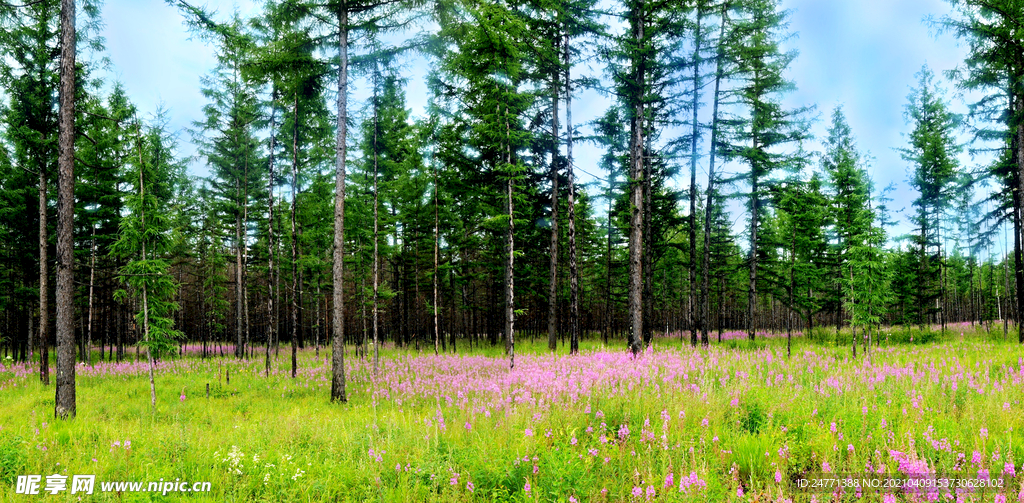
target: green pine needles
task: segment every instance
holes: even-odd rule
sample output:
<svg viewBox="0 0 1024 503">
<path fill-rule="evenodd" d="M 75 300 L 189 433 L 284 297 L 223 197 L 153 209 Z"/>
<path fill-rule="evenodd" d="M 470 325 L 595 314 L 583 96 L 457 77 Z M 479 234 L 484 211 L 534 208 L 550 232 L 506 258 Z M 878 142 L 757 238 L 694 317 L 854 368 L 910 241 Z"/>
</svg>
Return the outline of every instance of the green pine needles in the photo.
<svg viewBox="0 0 1024 503">
<path fill-rule="evenodd" d="M 174 174 L 181 166 L 176 166 L 170 153 L 173 147 L 161 126 L 151 127 L 143 136 L 141 124 L 136 119 L 135 160 L 127 164 L 128 178 L 136 184 L 133 191 L 125 195 L 125 203 L 128 213 L 121 221 L 120 235 L 110 250 L 112 254 L 128 261 L 120 270 L 119 280 L 126 287 L 115 291 L 115 299 L 121 302 L 132 302 L 136 307 L 135 323 L 143 335 L 139 344 L 146 348 L 151 367 L 160 355 L 174 349 L 176 341 L 183 336 L 174 327 L 173 312 L 179 308 L 174 300 L 179 286 L 170 272 L 170 265 L 164 256 L 173 243 L 173 231 L 169 214 L 169 203 L 173 195 Z"/>
</svg>

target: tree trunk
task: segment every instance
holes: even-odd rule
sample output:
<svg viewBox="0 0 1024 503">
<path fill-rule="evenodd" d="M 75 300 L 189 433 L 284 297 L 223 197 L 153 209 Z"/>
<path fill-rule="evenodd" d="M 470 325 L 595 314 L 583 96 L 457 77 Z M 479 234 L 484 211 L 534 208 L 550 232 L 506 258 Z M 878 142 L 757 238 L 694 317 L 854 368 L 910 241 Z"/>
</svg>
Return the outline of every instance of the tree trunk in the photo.
<svg viewBox="0 0 1024 503">
<path fill-rule="evenodd" d="M 642 288 L 642 247 L 643 177 L 644 170 L 643 151 L 643 120 L 644 110 L 642 96 L 633 96 L 634 101 L 631 119 L 630 170 L 629 174 L 630 202 L 629 273 L 629 313 L 630 323 L 629 348 L 634 355 L 640 352 L 643 327 Z M 641 15 L 635 15 L 630 18 L 633 24 L 632 28 L 635 40 L 642 41 L 644 36 L 644 29 Z M 642 59 L 636 66 L 634 78 L 638 87 L 643 88 L 644 69 Z M 643 8 L 642 0 L 639 9 Z"/>
<path fill-rule="evenodd" d="M 752 162 L 751 171 L 751 187 L 750 206 L 751 210 L 750 243 L 749 279 L 748 288 L 748 317 L 747 321 L 748 337 L 751 341 L 755 340 L 755 332 L 756 326 L 755 317 L 756 311 L 757 291 L 756 287 L 758 262 L 757 247 L 758 216 L 759 202 L 758 194 L 759 182 L 756 172 L 757 168 Z M 753 144 L 753 150 L 757 150 L 756 135 Z"/>
<path fill-rule="evenodd" d="M 439 242 L 438 205 L 438 181 L 436 165 L 433 171 L 434 179 L 434 232 L 433 255 L 433 314 L 434 342 L 435 356 L 439 351 L 440 338 L 439 321 L 438 317 L 439 313 L 438 290 L 438 264 Z"/>
<path fill-rule="evenodd" d="M 557 288 L 558 280 L 558 252 L 559 236 L 558 225 L 559 201 L 558 166 L 559 162 L 558 107 L 559 102 L 558 91 L 558 73 L 556 70 L 552 83 L 552 111 L 551 122 L 552 148 L 550 170 L 551 188 L 551 213 L 550 258 L 550 275 L 548 303 L 548 349 L 554 352 L 557 348 L 558 316 Z"/>
<path fill-rule="evenodd" d="M 577 258 L 575 196 L 575 186 L 572 147 L 573 147 L 573 139 L 571 105 L 571 57 L 569 41 L 569 35 L 566 33 L 563 45 L 565 62 L 564 66 L 566 93 L 566 167 L 568 186 L 568 226 L 570 281 L 570 306 L 569 319 L 570 341 L 570 354 L 577 354 L 579 350 L 580 329 L 579 312 L 579 280 Z"/>
<path fill-rule="evenodd" d="M 235 304 L 236 309 L 235 318 L 235 339 L 236 345 L 234 353 L 236 358 L 240 359 L 244 357 L 244 344 L 243 333 L 244 323 L 243 319 L 244 313 L 244 299 L 242 273 L 243 268 L 242 249 L 243 234 L 242 229 L 243 222 L 241 213 L 236 213 L 235 232 Z M 240 198 L 241 184 L 241 180 L 236 179 L 236 199 Z"/>
<path fill-rule="evenodd" d="M 699 127 L 698 117 L 701 82 L 700 78 L 701 58 L 703 9 L 698 5 L 695 30 L 693 68 L 692 121 L 690 172 L 689 205 L 688 231 L 689 235 L 689 265 L 690 307 L 688 315 L 690 321 L 691 345 L 695 347 L 698 341 L 697 336 L 698 325 L 703 326 L 704 321 L 702 317 L 695 316 L 694 309 L 700 302 L 693 302 L 697 297 L 696 266 L 697 262 L 696 255 L 696 209 L 697 187 L 696 182 L 697 150 Z M 702 334 L 706 332 L 702 327 Z"/>
<path fill-rule="evenodd" d="M 510 360 L 510 369 L 514 368 L 515 360 L 514 333 L 514 231 L 513 183 L 512 173 L 508 173 L 506 184 L 506 194 L 508 218 L 507 237 L 507 261 L 505 269 L 505 333 L 507 348 Z M 512 170 L 510 126 L 506 116 L 506 170 Z M 509 110 L 506 106 L 506 115 Z"/>
<path fill-rule="evenodd" d="M 653 342 L 654 314 L 653 289 L 654 279 L 653 275 L 655 258 L 653 252 L 652 216 L 653 194 L 651 163 L 649 159 L 643 165 L 643 176 L 642 245 L 641 268 L 643 276 L 642 301 L 642 339 L 645 348 L 651 346 Z M 649 155 L 653 151 L 650 147 L 652 134 L 645 135 L 641 157 Z M 645 121 L 644 132 L 649 134 L 651 130 L 649 121 Z"/>
<path fill-rule="evenodd" d="M 340 67 L 338 85 L 336 153 L 336 170 L 332 275 L 333 279 L 333 304 L 332 379 L 331 401 L 347 402 L 343 352 L 344 346 L 344 298 L 343 294 L 344 226 L 345 173 L 347 142 L 347 114 L 348 32 L 348 16 L 347 3 L 343 2 L 338 12 L 339 28 L 339 57 Z"/>
<path fill-rule="evenodd" d="M 294 98 L 293 109 L 293 160 L 291 168 L 292 173 L 291 208 L 291 247 L 292 269 L 292 303 L 291 316 L 292 320 L 291 335 L 291 377 L 295 378 L 297 374 L 297 360 L 299 317 L 299 298 L 301 286 L 299 282 L 296 219 L 297 205 L 297 178 L 299 157 L 298 156 L 298 98 L 297 93 Z"/>
<path fill-rule="evenodd" d="M 268 320 L 268 328 L 265 347 L 265 377 L 269 377 L 270 365 L 270 349 L 278 323 L 275 308 L 273 289 L 274 261 L 274 214 L 275 156 L 276 139 L 275 118 L 277 93 L 276 88 L 272 94 L 270 125 L 270 144 L 268 164 L 269 173 L 268 180 L 268 275 L 267 279 L 268 293 L 267 298 Z"/>
<path fill-rule="evenodd" d="M 95 229 L 93 225 L 92 234 L 91 247 L 90 270 L 88 309 L 88 319 L 86 341 L 86 356 L 85 360 L 88 365 L 92 366 L 92 335 L 94 304 L 94 291 L 95 269 L 96 250 Z"/>
<path fill-rule="evenodd" d="M 373 370 L 376 377 L 379 365 L 379 290 L 379 221 L 378 210 L 379 204 L 377 150 L 377 109 L 375 104 L 374 109 L 374 128 L 373 177 L 373 225 L 372 286 L 373 290 L 372 303 Z"/>
<path fill-rule="evenodd" d="M 59 142 L 57 257 L 57 280 L 56 297 L 57 317 L 56 330 L 57 342 L 55 416 L 61 419 L 73 418 L 76 414 L 76 406 L 74 310 L 73 299 L 75 286 L 73 281 L 74 251 L 73 231 L 74 223 L 74 156 L 75 78 L 76 74 L 75 61 L 76 40 L 75 23 L 75 0 L 62 0 L 60 17 L 61 35 Z"/>
<path fill-rule="evenodd" d="M 1024 190 L 1024 121 L 1018 121 L 1016 133 L 1014 139 L 1015 143 L 1012 147 L 1012 153 L 1016 161 L 1018 180 L 1018 190 L 1013 192 L 1017 197 L 1015 201 L 1019 219 L 1015 222 L 1017 227 L 1015 240 L 1017 243 L 1015 257 L 1016 255 L 1017 301 L 1017 323 L 1019 344 L 1024 344 L 1024 323 L 1020 322 L 1021 313 L 1024 313 L 1024 265 L 1021 260 L 1020 236 L 1023 230 L 1019 222 L 1020 212 L 1024 211 L 1021 207 L 1024 195 L 1020 190 Z M 1015 98 L 1017 113 L 1017 117 L 1024 116 L 1024 93 L 1018 93 L 1011 101 Z"/>
<path fill-rule="evenodd" d="M 712 210 L 714 203 L 715 163 L 717 150 L 720 91 L 720 85 L 723 78 L 724 40 L 725 27 L 728 18 L 726 9 L 723 5 L 722 15 L 716 59 L 715 86 L 713 101 L 711 132 L 711 138 L 705 211 L 702 269 L 700 309 L 701 341 L 704 346 L 709 345 L 708 330 L 708 325 L 710 317 L 710 267 Z M 718 303 L 722 303 L 721 296 Z"/>
<path fill-rule="evenodd" d="M 39 334 L 38 338 L 40 361 L 40 379 L 44 386 L 49 386 L 49 357 L 48 353 L 49 335 L 49 298 L 48 235 L 47 200 L 47 183 L 44 166 L 39 165 L 39 255 Z"/>
</svg>

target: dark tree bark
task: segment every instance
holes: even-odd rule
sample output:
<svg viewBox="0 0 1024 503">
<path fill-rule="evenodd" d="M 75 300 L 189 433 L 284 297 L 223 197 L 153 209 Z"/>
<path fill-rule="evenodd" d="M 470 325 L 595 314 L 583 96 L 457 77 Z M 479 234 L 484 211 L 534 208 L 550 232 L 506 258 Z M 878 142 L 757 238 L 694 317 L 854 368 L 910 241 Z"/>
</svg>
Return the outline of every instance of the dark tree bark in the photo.
<svg viewBox="0 0 1024 503">
<path fill-rule="evenodd" d="M 379 204 L 377 150 L 377 109 L 375 104 L 374 108 L 373 171 L 373 229 L 372 282 L 373 291 L 372 302 L 372 315 L 373 365 L 374 375 L 378 373 L 379 359 L 379 241 L 379 221 L 378 210 Z M 376 93 L 377 86 L 375 84 L 374 89 Z"/>
<path fill-rule="evenodd" d="M 49 357 L 48 353 L 49 337 L 49 294 L 48 239 L 47 196 L 47 183 L 44 165 L 39 166 L 39 187 L 38 191 L 39 203 L 39 314 L 39 334 L 38 338 L 40 361 L 40 379 L 44 386 L 49 386 Z"/>
<path fill-rule="evenodd" d="M 715 190 L 715 165 L 717 149 L 720 90 L 720 86 L 723 76 L 724 44 L 725 26 L 727 22 L 726 10 L 723 5 L 716 58 L 715 85 L 713 103 L 707 189 L 705 208 L 704 232 L 703 239 L 704 247 L 703 251 L 700 307 L 701 341 L 704 346 L 709 345 L 708 328 L 710 316 L 710 267 L 712 210 L 715 203 L 713 198 Z M 719 303 L 724 304 L 720 296 Z M 721 325 L 719 318 L 719 330 Z"/>
<path fill-rule="evenodd" d="M 568 186 L 568 223 L 570 294 L 569 328 L 570 334 L 570 354 L 577 354 L 579 350 L 580 329 L 579 314 L 579 279 L 577 263 L 575 195 L 575 187 L 572 150 L 573 141 L 571 105 L 571 67 L 569 37 L 566 33 L 564 40 L 563 48 L 564 52 L 564 65 L 566 93 L 566 167 Z"/>
<path fill-rule="evenodd" d="M 243 337 L 244 319 L 244 299 L 242 271 L 244 266 L 242 255 L 243 239 L 242 224 L 243 226 L 242 215 L 240 212 L 236 214 L 235 231 L 235 342 L 236 344 L 234 353 L 236 358 L 240 359 L 244 357 L 245 342 Z M 236 201 L 240 198 L 242 180 L 236 178 Z"/>
<path fill-rule="evenodd" d="M 559 146 L 558 106 L 559 102 L 558 91 L 558 73 L 556 70 L 552 83 L 552 110 L 551 123 L 552 147 L 550 171 L 551 187 L 551 214 L 550 259 L 550 273 L 548 311 L 548 349 L 554 352 L 557 347 L 558 317 L 557 287 L 558 281 L 558 251 L 559 237 L 558 222 L 559 204 L 558 200 L 559 186 L 558 182 Z"/>
<path fill-rule="evenodd" d="M 1016 286 L 1017 294 L 1017 323 L 1019 343 L 1024 345 L 1024 324 L 1020 319 L 1024 310 L 1024 266 L 1021 255 L 1022 251 L 1020 242 L 1022 233 L 1024 229 L 1020 222 L 1022 207 L 1024 203 L 1024 178 L 1024 93 L 1011 93 L 1011 103 L 1016 102 L 1016 117 L 1018 118 L 1016 126 L 1016 133 L 1013 137 L 1011 148 L 1017 169 L 1018 183 L 1018 190 L 1014 191 L 1015 199 L 1016 215 L 1015 224 L 1017 228 L 1015 234 L 1015 271 L 1017 282 Z"/>
<path fill-rule="evenodd" d="M 265 347 L 265 377 L 269 377 L 270 365 L 270 349 L 277 327 L 277 319 L 274 301 L 273 286 L 274 264 L 274 237 L 274 213 L 275 157 L 276 138 L 275 119 L 277 93 L 276 89 L 272 94 L 270 125 L 270 146 L 268 164 L 269 173 L 268 180 L 268 274 L 267 281 L 268 293 L 267 298 L 268 320 L 268 328 Z"/>
<path fill-rule="evenodd" d="M 59 110 L 59 145 L 57 254 L 56 329 L 57 342 L 55 416 L 60 419 L 74 418 L 76 414 L 75 349 L 74 314 L 73 296 L 75 286 L 73 281 L 74 251 L 73 233 L 74 219 L 74 172 L 75 56 L 76 44 L 75 19 L 75 0 L 62 0 L 60 16 L 61 32 L 61 46 Z"/>
<path fill-rule="evenodd" d="M 514 186 L 511 172 L 506 180 L 506 189 L 508 220 L 507 233 L 507 260 L 505 270 L 505 333 L 507 349 L 510 359 L 510 368 L 514 368 L 515 361 L 514 330 L 514 220 L 513 192 Z M 511 170 L 512 160 L 510 126 L 506 118 L 506 167 Z"/>
<path fill-rule="evenodd" d="M 299 157 L 298 152 L 298 94 L 294 97 L 293 136 L 293 160 L 291 168 L 292 175 L 291 228 L 292 288 L 292 302 L 291 353 L 291 377 L 295 378 L 297 374 L 297 358 L 300 299 L 301 284 L 299 283 L 296 216 L 297 208 L 297 178 Z"/>
<path fill-rule="evenodd" d="M 332 275 L 333 279 L 333 301 L 332 382 L 331 401 L 347 402 L 344 366 L 344 298 L 343 294 L 344 226 L 344 211 L 347 139 L 347 84 L 348 62 L 348 7 L 344 1 L 338 9 L 339 35 L 339 57 L 340 67 L 338 85 L 336 153 L 336 168 L 333 253 Z"/>
<path fill-rule="evenodd" d="M 95 262 L 96 258 L 96 248 L 95 225 L 92 230 L 90 268 L 89 292 L 88 305 L 88 322 L 86 335 L 85 354 L 83 359 L 88 365 L 92 366 L 92 335 L 94 303 Z"/>
<path fill-rule="evenodd" d="M 433 169 L 434 181 L 434 232 L 433 255 L 433 316 L 434 342 L 435 356 L 439 353 L 440 336 L 439 331 L 439 322 L 438 281 L 438 264 L 439 242 L 438 207 L 438 185 L 437 168 Z"/>
<path fill-rule="evenodd" d="M 697 195 L 696 184 L 697 150 L 699 131 L 698 113 L 701 83 L 700 78 L 701 61 L 703 9 L 698 7 L 695 31 L 693 65 L 692 124 L 690 172 L 689 205 L 688 231 L 689 235 L 689 261 L 690 309 L 688 314 L 690 322 L 691 342 L 692 347 L 697 345 L 697 329 L 699 324 L 703 324 L 704 320 L 699 316 L 695 316 L 694 310 L 699 302 L 694 302 L 697 298 L 696 261 L 696 201 Z"/>
<path fill-rule="evenodd" d="M 643 155 L 643 122 L 644 108 L 641 96 L 633 96 L 634 102 L 630 122 L 631 127 L 629 184 L 630 195 L 629 282 L 628 290 L 630 327 L 629 340 L 629 348 L 634 355 L 640 352 L 643 327 L 642 290 L 642 255 L 643 237 L 642 228 L 644 168 Z M 634 15 L 631 19 L 633 33 L 636 40 L 642 40 L 644 36 L 642 16 Z M 642 89 L 645 75 L 642 59 L 634 71 L 635 85 Z"/>
</svg>

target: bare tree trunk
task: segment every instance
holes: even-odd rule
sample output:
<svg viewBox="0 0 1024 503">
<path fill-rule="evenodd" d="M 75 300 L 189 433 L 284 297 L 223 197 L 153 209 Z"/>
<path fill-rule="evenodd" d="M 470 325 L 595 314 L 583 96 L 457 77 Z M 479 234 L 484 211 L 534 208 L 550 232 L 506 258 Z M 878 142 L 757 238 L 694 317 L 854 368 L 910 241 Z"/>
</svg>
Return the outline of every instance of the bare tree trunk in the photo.
<svg viewBox="0 0 1024 503">
<path fill-rule="evenodd" d="M 321 321 L 321 305 L 320 301 L 321 295 L 321 279 L 318 271 L 315 300 L 317 306 L 316 310 L 315 331 L 315 355 L 318 361 L 320 352 L 321 330 L 322 326 Z"/>
<path fill-rule="evenodd" d="M 47 183 L 44 166 L 40 165 L 39 170 L 39 253 L 39 334 L 38 338 L 40 361 L 40 379 L 44 386 L 49 386 L 49 357 L 48 353 L 49 335 L 49 298 L 48 233 L 47 198 Z"/>
<path fill-rule="evenodd" d="M 571 105 L 572 88 L 571 83 L 571 57 L 568 32 L 564 38 L 563 44 L 565 63 L 564 70 L 565 74 L 566 98 L 566 168 L 568 184 L 568 226 L 570 281 L 570 308 L 569 319 L 570 341 L 570 354 L 577 354 L 579 350 L 580 329 L 579 312 L 579 279 L 577 261 L 575 197 L 575 186 L 572 149 L 573 145 L 573 139 Z"/>
<path fill-rule="evenodd" d="M 787 358 L 791 356 L 792 334 L 792 310 L 795 310 L 794 303 L 795 279 L 794 271 L 796 258 L 795 249 L 796 227 L 797 226 L 793 225 L 791 231 L 790 255 L 789 278 L 788 292 L 789 302 L 789 312 L 787 318 Z"/>
<path fill-rule="evenodd" d="M 333 278 L 333 303 L 332 380 L 331 401 L 347 402 L 344 366 L 344 297 L 343 293 L 344 227 L 345 171 L 347 144 L 347 84 L 348 62 L 348 17 L 347 2 L 343 2 L 338 12 L 339 28 L 339 57 L 340 67 L 338 85 L 336 153 L 336 169 L 333 254 L 332 274 Z"/>
<path fill-rule="evenodd" d="M 267 282 L 268 290 L 267 300 L 268 316 L 268 328 L 265 347 L 265 377 L 269 377 L 270 365 L 270 348 L 273 341 L 278 322 L 275 309 L 273 286 L 275 245 L 274 244 L 274 214 L 275 156 L 276 139 L 275 118 L 277 93 L 276 88 L 272 94 L 270 125 L 270 146 L 268 164 L 269 171 L 268 182 L 268 274 Z"/>
<path fill-rule="evenodd" d="M 630 189 L 630 226 L 629 249 L 629 286 L 628 290 L 630 327 L 629 348 L 634 355 L 640 352 L 643 327 L 642 288 L 642 268 L 643 242 L 642 228 L 644 168 L 643 153 L 643 120 L 644 110 L 642 96 L 634 96 L 635 102 L 631 120 L 630 170 L 628 182 Z M 633 28 L 635 40 L 641 41 L 645 35 L 642 19 L 635 19 Z M 642 61 L 636 66 L 635 75 L 636 85 L 642 89 L 644 80 L 644 66 Z M 643 9 L 643 1 L 639 7 Z"/>
<path fill-rule="evenodd" d="M 506 180 L 507 209 L 508 215 L 507 240 L 507 261 L 505 269 L 505 332 L 507 349 L 510 359 L 510 369 L 514 368 L 515 360 L 514 333 L 514 240 L 513 183 L 511 172 Z M 510 126 L 506 117 L 506 169 L 512 169 Z M 506 115 L 508 110 L 506 106 Z"/>
<path fill-rule="evenodd" d="M 698 137 L 700 133 L 698 114 L 701 84 L 700 77 L 701 62 L 703 10 L 699 3 L 696 18 L 694 45 L 693 69 L 692 121 L 690 172 L 689 205 L 688 229 L 689 235 L 689 266 L 690 304 L 689 314 L 691 338 L 691 345 L 695 347 L 698 341 L 697 336 L 698 325 L 702 325 L 704 321 L 700 316 L 695 316 L 694 309 L 698 303 L 693 302 L 697 298 L 696 261 L 696 203 L 697 195 L 696 174 Z"/>
<path fill-rule="evenodd" d="M 373 228 L 372 285 L 373 289 L 372 306 L 373 367 L 375 377 L 379 368 L 379 248 L 379 221 L 378 210 L 379 204 L 377 150 L 377 109 L 374 105 L 374 120 L 373 185 L 374 202 L 373 207 Z M 378 88 L 375 84 L 374 91 Z"/>
<path fill-rule="evenodd" d="M 59 136 L 59 146 L 57 256 L 57 274 L 56 297 L 57 317 L 56 330 L 57 342 L 55 416 L 61 419 L 73 418 L 76 414 L 75 345 L 73 296 L 75 288 L 73 278 L 74 256 L 73 228 L 74 224 L 74 176 L 75 60 L 76 41 L 75 22 L 75 0 L 61 0 L 61 38 Z"/>
<path fill-rule="evenodd" d="M 605 288 L 605 314 L 604 343 L 606 347 L 613 328 L 613 318 L 611 298 L 612 253 L 612 227 L 611 223 L 613 206 L 612 189 L 613 191 L 611 175 L 609 179 L 608 206 L 606 224 L 606 265 Z"/>
<path fill-rule="evenodd" d="M 297 178 L 299 157 L 298 156 L 298 98 L 297 93 L 294 98 L 293 121 L 293 160 L 291 168 L 292 173 L 291 230 L 292 285 L 292 309 L 291 315 L 292 319 L 291 336 L 291 377 L 295 378 L 297 374 L 297 354 L 299 319 L 299 301 L 300 289 L 298 269 L 297 235 L 296 224 L 297 200 Z"/>
<path fill-rule="evenodd" d="M 755 340 L 756 321 L 755 321 L 757 293 L 756 285 L 757 279 L 758 257 L 757 241 L 758 237 L 759 189 L 759 182 L 756 163 L 751 162 L 751 184 L 750 207 L 751 216 L 750 235 L 750 251 L 748 297 L 748 317 L 747 321 L 748 331 L 748 337 L 751 341 Z M 753 133 L 752 149 L 757 152 L 758 144 L 757 131 Z M 755 111 L 754 124 L 758 121 Z"/>
<path fill-rule="evenodd" d="M 438 301 L 438 264 L 439 242 L 438 205 L 438 183 L 436 165 L 433 171 L 434 179 L 434 237 L 433 250 L 434 254 L 433 259 L 433 313 L 434 335 L 434 342 L 435 356 L 439 351 L 440 336 L 439 331 L 439 321 L 438 316 L 440 307 Z"/>
<path fill-rule="evenodd" d="M 654 310 L 653 286 L 654 282 L 654 263 L 652 222 L 653 192 L 651 162 L 649 158 L 643 165 L 643 175 L 642 246 L 641 269 L 643 274 L 642 291 L 642 313 L 643 321 L 642 340 L 645 348 L 653 344 Z M 647 134 L 644 138 L 645 144 L 641 156 L 647 156 L 653 151 L 650 147 L 652 134 Z M 650 133 L 651 129 L 649 118 L 643 131 Z"/>
<path fill-rule="evenodd" d="M 95 266 L 96 252 L 95 226 L 93 226 L 92 233 L 90 269 L 89 295 L 88 304 L 88 320 L 86 342 L 86 357 L 85 361 L 92 367 L 92 329 L 93 325 L 94 295 Z"/>
<path fill-rule="evenodd" d="M 558 316 L 557 286 L 558 282 L 558 256 L 559 234 L 558 222 L 559 214 L 559 203 L 558 198 L 559 192 L 558 167 L 559 163 L 558 106 L 559 102 L 558 93 L 558 72 L 556 72 L 552 82 L 552 110 L 551 123 L 552 145 L 550 175 L 552 191 L 551 196 L 551 212 L 550 261 L 550 272 L 548 314 L 548 349 L 554 352 L 557 348 Z"/>
<path fill-rule="evenodd" d="M 243 267 L 242 250 L 242 242 L 243 238 L 242 231 L 242 214 L 237 212 L 235 226 L 235 306 L 236 310 L 235 317 L 235 337 L 236 345 L 234 353 L 236 358 L 240 359 L 244 357 L 244 341 L 243 336 L 244 322 L 243 318 L 244 314 L 244 298 L 242 274 Z M 236 200 L 240 197 L 241 187 L 241 180 L 236 179 Z"/>
<path fill-rule="evenodd" d="M 1018 212 L 1024 211 L 1021 206 L 1024 202 L 1021 198 L 1020 190 L 1024 190 L 1024 121 L 1018 121 L 1016 134 L 1014 139 L 1015 143 L 1012 147 L 1012 153 L 1016 161 L 1018 181 L 1018 190 L 1013 192 L 1019 197 L 1015 200 Z M 1021 314 L 1024 310 L 1024 266 L 1021 262 L 1021 250 L 1019 245 L 1016 252 L 1017 258 L 1016 264 L 1017 290 L 1017 318 L 1019 344 L 1024 344 L 1024 325 L 1021 321 Z M 1017 116 L 1024 114 L 1024 93 L 1019 93 L 1010 100 L 1016 102 Z M 1024 229 L 1019 226 L 1016 233 L 1018 242 Z"/>
<path fill-rule="evenodd" d="M 243 342 L 242 355 L 248 360 L 251 349 L 250 342 L 250 329 L 249 306 L 247 275 L 248 264 L 247 235 L 247 229 L 248 219 L 247 215 L 248 205 L 248 194 L 249 178 L 248 174 L 249 154 L 249 143 L 246 142 L 244 165 L 244 170 L 242 208 L 241 223 L 242 221 L 241 243 L 241 270 L 240 274 L 241 278 L 242 307 L 243 317 Z"/>
<path fill-rule="evenodd" d="M 857 355 L 857 340 L 856 342 L 857 327 L 853 320 L 853 315 L 854 311 L 852 306 L 856 301 L 854 297 L 853 286 L 853 278 L 852 261 L 848 266 L 849 271 L 850 285 L 851 318 L 851 333 L 852 355 L 855 359 Z"/>
<path fill-rule="evenodd" d="M 709 345 L 708 328 L 710 316 L 710 267 L 712 210 L 714 205 L 715 177 L 715 164 L 717 151 L 720 90 L 720 86 L 723 76 L 724 42 L 725 27 L 728 18 L 726 8 L 723 7 L 716 59 L 715 86 L 713 104 L 707 189 L 706 198 L 703 242 L 704 246 L 702 264 L 702 269 L 700 309 L 701 341 L 704 346 Z M 719 304 L 723 303 L 720 297 Z"/>
</svg>

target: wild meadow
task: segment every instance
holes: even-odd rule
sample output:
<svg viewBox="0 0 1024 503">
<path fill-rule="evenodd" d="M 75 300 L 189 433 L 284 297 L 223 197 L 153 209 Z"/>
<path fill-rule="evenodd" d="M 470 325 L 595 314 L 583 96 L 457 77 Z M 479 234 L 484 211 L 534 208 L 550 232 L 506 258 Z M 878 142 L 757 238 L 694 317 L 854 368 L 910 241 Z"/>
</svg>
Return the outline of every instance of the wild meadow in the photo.
<svg viewBox="0 0 1024 503">
<path fill-rule="evenodd" d="M 193 355 L 163 359 L 156 368 L 158 407 L 151 412 L 146 361 L 78 365 L 78 416 L 72 421 L 53 420 L 53 388 L 41 386 L 33 366 L 5 363 L 0 370 L 0 501 L 78 501 L 79 495 L 15 495 L 15 479 L 24 474 L 95 474 L 97 481 L 198 481 L 212 484 L 209 493 L 171 494 L 97 491 L 82 501 L 539 501 L 551 502 L 1024 501 L 1024 419 L 1024 351 L 1018 344 L 965 327 L 952 327 L 944 339 L 926 344 L 884 343 L 853 360 L 847 347 L 794 338 L 792 356 L 786 358 L 785 337 L 762 338 L 756 345 L 732 336 L 703 350 L 681 345 L 677 337 L 663 337 L 636 358 L 623 349 L 585 341 L 580 356 L 552 355 L 540 344 L 520 343 L 514 370 L 498 346 L 451 356 L 406 348 L 384 347 L 376 372 L 371 359 L 348 354 L 349 403 L 331 405 L 329 353 L 301 350 L 297 378 L 290 378 L 289 359 L 282 354 L 265 377 L 262 356 L 251 360 Z M 804 491 L 792 481 L 810 473 L 901 475 L 938 473 L 1003 479 L 1003 489 L 958 494 L 954 491 Z"/>
</svg>

